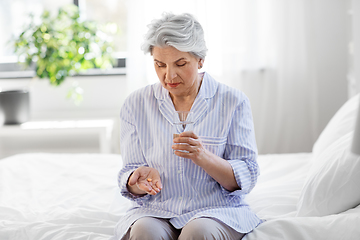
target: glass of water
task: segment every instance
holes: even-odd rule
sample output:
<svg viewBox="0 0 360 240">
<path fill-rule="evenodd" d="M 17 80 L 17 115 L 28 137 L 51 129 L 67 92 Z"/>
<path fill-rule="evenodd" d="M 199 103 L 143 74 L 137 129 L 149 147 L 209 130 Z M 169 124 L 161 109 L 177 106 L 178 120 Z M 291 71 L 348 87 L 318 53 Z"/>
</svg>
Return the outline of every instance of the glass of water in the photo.
<svg viewBox="0 0 360 240">
<path fill-rule="evenodd" d="M 179 136 L 182 132 L 189 131 L 193 131 L 194 119 L 193 112 L 189 111 L 175 111 L 173 115 L 173 127 L 174 129 L 173 134 L 173 138 L 175 138 Z"/>
</svg>

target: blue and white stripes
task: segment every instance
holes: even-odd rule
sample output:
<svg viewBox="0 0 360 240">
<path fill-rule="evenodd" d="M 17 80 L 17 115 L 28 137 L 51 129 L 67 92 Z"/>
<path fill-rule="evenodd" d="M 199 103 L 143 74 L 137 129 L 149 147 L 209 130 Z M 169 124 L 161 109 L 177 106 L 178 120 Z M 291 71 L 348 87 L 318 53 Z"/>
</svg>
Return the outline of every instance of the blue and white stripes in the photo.
<svg viewBox="0 0 360 240">
<path fill-rule="evenodd" d="M 236 180 L 241 189 L 233 192 L 229 192 L 221 186 L 200 167 L 196 165 L 189 159 L 180 158 L 174 154 L 172 148 L 172 115 L 175 110 L 167 90 L 163 88 L 160 83 L 148 86 L 137 91 L 130 95 L 123 105 L 120 116 L 121 120 L 121 152 L 123 160 L 123 167 L 119 173 L 119 185 L 122 195 L 134 200 L 133 206 L 120 220 L 116 230 L 117 235 L 120 239 L 126 232 L 133 222 L 144 216 L 153 216 L 165 218 L 170 218 L 170 222 L 177 228 L 181 228 L 192 218 L 203 216 L 216 218 L 238 231 L 244 233 L 250 231 L 258 225 L 261 221 L 249 208 L 244 201 L 244 194 L 248 194 L 255 185 L 259 171 L 256 159 L 257 153 L 254 130 L 249 100 L 242 92 L 217 82 L 205 72 L 201 88 L 191 110 L 195 113 L 194 131 L 201 139 L 204 145 L 208 150 L 229 161 L 233 169 Z M 155 196 L 136 197 L 129 193 L 126 187 L 128 177 L 136 168 L 143 165 L 156 168 L 160 172 L 163 188 L 160 193 Z"/>
</svg>

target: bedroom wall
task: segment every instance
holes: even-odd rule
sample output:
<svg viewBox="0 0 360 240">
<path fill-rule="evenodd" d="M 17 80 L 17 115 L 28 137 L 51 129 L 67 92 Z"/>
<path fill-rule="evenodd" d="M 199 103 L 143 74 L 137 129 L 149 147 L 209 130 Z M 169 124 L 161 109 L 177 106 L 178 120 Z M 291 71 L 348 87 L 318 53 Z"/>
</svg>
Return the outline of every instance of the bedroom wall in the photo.
<svg viewBox="0 0 360 240">
<path fill-rule="evenodd" d="M 309 26 L 308 37 L 312 39 L 310 48 L 314 49 L 312 59 L 316 64 L 316 73 L 319 80 L 316 91 L 318 92 L 318 111 L 314 113 L 317 117 L 317 130 L 316 135 L 320 134 L 332 116 L 348 98 L 348 84 L 347 80 L 349 57 L 348 50 L 349 34 L 348 30 L 350 29 L 354 45 L 353 56 L 354 75 L 357 91 L 360 92 L 360 1 L 356 0 L 343 1 L 339 0 L 321 0 L 317 1 L 307 1 L 309 12 Z M 0 88 L 4 89 L 31 86 L 31 116 L 32 120 L 43 119 L 63 119 L 86 118 L 112 118 L 117 119 L 121 105 L 128 94 L 127 91 L 130 80 L 124 75 L 117 75 L 113 76 L 94 76 L 69 78 L 63 85 L 57 88 L 52 87 L 45 81 L 40 80 L 36 81 L 29 79 L 0 79 Z M 81 87 L 85 90 L 84 101 L 80 106 L 76 106 L 70 101 L 65 98 L 67 92 L 73 80 L 79 81 Z M 119 153 L 119 145 L 117 141 L 118 133 L 114 131 L 115 137 L 113 151 Z M 353 18 L 350 26 L 348 12 L 349 2 L 353 13 Z M 309 143 L 304 143 L 307 151 L 311 151 Z M 80 138 L 72 141 L 82 141 Z M 21 146 L 12 145 L 20 149 Z M 298 149 L 305 149 L 302 145 Z M 92 152 L 91 148 L 85 151 Z"/>
<path fill-rule="evenodd" d="M 30 91 L 30 101 L 31 121 L 40 121 L 47 120 L 51 121 L 89 119 L 114 119 L 111 149 L 113 153 L 120 153 L 118 130 L 119 130 L 119 123 L 118 119 L 121 106 L 127 94 L 127 80 L 125 75 L 113 75 L 111 76 L 84 76 L 68 78 L 63 85 L 58 87 L 50 86 L 47 80 L 36 80 L 28 78 L 18 79 L 0 79 L 0 88 L 6 90 L 28 88 Z M 71 133 L 63 134 L 52 136 L 45 135 L 40 132 L 31 135 L 31 136 L 14 133 L 14 136 L 2 135 L 0 126 L 0 159 L 7 156 L 18 153 L 31 152 L 48 152 L 95 153 L 100 151 L 99 135 L 94 134 L 93 131 L 83 131 L 81 135 L 75 135 Z M 79 106 L 75 105 L 72 101 L 66 98 L 69 89 L 71 88 L 73 81 L 77 81 L 84 91 L 84 100 Z"/>
<path fill-rule="evenodd" d="M 317 101 L 318 107 L 317 118 L 317 123 L 318 135 L 323 130 L 328 122 L 334 114 L 348 98 L 348 86 L 347 82 L 348 64 L 348 56 L 349 30 L 348 25 L 349 21 L 348 10 L 348 2 L 340 0 L 320 0 L 316 1 L 306 1 L 308 14 L 308 37 L 308 41 L 312 54 L 311 60 L 317 80 L 317 87 L 316 92 L 318 97 Z"/>
<path fill-rule="evenodd" d="M 351 10 L 352 23 L 350 27 L 352 34 L 352 48 L 350 53 L 350 57 L 352 60 L 351 76 L 350 77 L 353 82 L 350 82 L 350 94 L 353 95 L 360 92 L 360 1 L 356 0 L 352 0 L 351 5 L 352 3 Z"/>
<path fill-rule="evenodd" d="M 47 80 L 37 79 L 0 79 L 0 86 L 3 90 L 10 89 L 16 89 L 27 88 L 30 90 L 31 110 L 31 119 L 36 120 L 40 119 L 89 118 L 115 117 L 118 115 L 122 102 L 126 96 L 127 83 L 125 74 L 109 76 L 89 76 L 69 77 L 63 84 L 58 87 L 51 86 Z M 84 90 L 84 100 L 79 106 L 75 105 L 71 100 L 66 98 L 66 96 L 74 81 L 78 82 L 80 87 Z"/>
</svg>

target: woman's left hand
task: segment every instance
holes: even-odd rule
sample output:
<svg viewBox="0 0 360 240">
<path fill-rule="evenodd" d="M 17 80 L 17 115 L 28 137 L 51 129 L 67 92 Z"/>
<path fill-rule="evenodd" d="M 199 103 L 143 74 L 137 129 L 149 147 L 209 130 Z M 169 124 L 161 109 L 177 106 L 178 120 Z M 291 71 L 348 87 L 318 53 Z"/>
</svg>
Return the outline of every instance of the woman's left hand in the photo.
<svg viewBox="0 0 360 240">
<path fill-rule="evenodd" d="M 204 147 L 202 143 L 197 135 L 191 131 L 187 131 L 180 134 L 177 138 L 173 139 L 174 144 L 172 145 L 172 149 L 175 150 L 175 154 L 180 157 L 191 159 L 195 164 L 199 165 L 206 159 L 207 151 Z"/>
</svg>

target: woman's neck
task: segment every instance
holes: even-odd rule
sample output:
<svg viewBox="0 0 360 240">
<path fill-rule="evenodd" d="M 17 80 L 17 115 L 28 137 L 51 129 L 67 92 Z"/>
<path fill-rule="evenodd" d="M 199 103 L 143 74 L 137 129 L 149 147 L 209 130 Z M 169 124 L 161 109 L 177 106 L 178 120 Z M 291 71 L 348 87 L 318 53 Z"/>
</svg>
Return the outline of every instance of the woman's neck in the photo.
<svg viewBox="0 0 360 240">
<path fill-rule="evenodd" d="M 171 94 L 170 95 L 171 98 L 175 108 L 175 110 L 180 111 L 190 111 L 193 104 L 197 96 L 201 86 L 203 77 L 203 74 L 199 74 L 199 77 L 198 86 L 194 87 L 194 91 L 187 93 L 189 94 L 178 96 Z"/>
<path fill-rule="evenodd" d="M 172 97 L 172 100 L 176 111 L 190 111 L 193 103 L 195 100 L 196 96 L 194 97 L 190 97 L 190 96 L 188 97 L 180 98 Z"/>
</svg>

